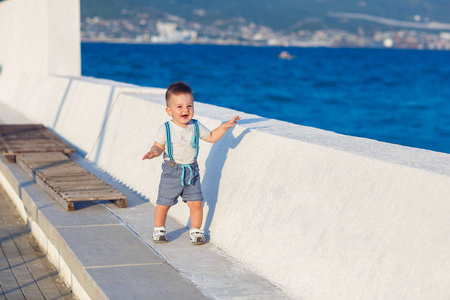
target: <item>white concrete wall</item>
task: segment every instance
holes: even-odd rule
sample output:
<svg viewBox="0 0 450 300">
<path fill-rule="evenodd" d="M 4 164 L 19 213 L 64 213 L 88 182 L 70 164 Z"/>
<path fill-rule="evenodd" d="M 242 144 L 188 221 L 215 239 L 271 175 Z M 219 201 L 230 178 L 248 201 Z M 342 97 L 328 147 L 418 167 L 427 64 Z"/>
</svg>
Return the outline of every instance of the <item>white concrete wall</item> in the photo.
<svg viewBox="0 0 450 300">
<path fill-rule="evenodd" d="M 0 63 L 3 75 L 9 72 L 31 74 L 77 76 L 81 75 L 80 23 L 79 0 L 9 0 L 0 2 Z"/>
<path fill-rule="evenodd" d="M 450 161 L 450 155 L 351 137 L 240 113 L 243 120 L 219 142 L 213 145 L 202 142 L 199 160 L 205 201 L 205 228 L 213 243 L 277 285 L 295 299 L 448 299 L 450 295 Z M 0 77 L 0 101 L 22 112 L 33 121 L 47 125 L 105 170 L 155 203 L 159 181 L 161 158 L 142 162 L 141 157 L 150 147 L 157 128 L 168 119 L 164 108 L 163 89 L 143 89 L 120 83 L 89 78 L 71 78 L 29 75 Z M 196 102 L 196 117 L 208 127 L 214 128 L 238 112 Z M 183 224 L 188 223 L 188 212 L 184 204 L 179 204 L 169 213 Z"/>
</svg>

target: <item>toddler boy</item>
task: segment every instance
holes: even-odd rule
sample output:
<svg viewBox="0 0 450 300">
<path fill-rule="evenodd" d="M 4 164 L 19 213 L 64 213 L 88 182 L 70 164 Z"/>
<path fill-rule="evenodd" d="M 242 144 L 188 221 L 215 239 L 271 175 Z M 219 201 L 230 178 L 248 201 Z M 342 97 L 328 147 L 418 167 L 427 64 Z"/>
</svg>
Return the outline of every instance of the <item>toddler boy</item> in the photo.
<svg viewBox="0 0 450 300">
<path fill-rule="evenodd" d="M 215 144 L 226 132 L 236 124 L 240 117 L 236 116 L 230 120 L 211 131 L 194 119 L 194 104 L 193 93 L 189 85 L 183 82 L 177 82 L 170 85 L 165 94 L 167 114 L 173 119 L 161 126 L 156 134 L 155 141 L 149 152 L 144 155 L 143 160 L 154 158 L 164 153 L 161 178 L 154 218 L 153 242 L 162 243 L 168 242 L 165 226 L 167 214 L 171 206 L 177 204 L 179 195 L 185 203 L 186 202 L 190 210 L 191 227 L 190 232 L 190 239 L 193 244 L 205 244 L 205 237 L 201 229 L 203 218 L 203 198 L 200 183 L 199 169 L 196 161 L 199 149 L 199 139 Z"/>
</svg>

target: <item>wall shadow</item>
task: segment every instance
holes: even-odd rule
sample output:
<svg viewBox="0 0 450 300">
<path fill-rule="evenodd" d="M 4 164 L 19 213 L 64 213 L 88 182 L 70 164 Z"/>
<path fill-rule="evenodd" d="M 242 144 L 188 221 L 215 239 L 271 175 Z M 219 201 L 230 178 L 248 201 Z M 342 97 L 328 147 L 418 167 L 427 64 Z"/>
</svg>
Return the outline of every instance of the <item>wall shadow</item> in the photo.
<svg viewBox="0 0 450 300">
<path fill-rule="evenodd" d="M 61 112 L 66 100 L 72 84 L 73 80 L 73 78 L 70 78 L 65 91 L 62 99 L 61 99 L 57 114 L 56 114 L 54 122 L 52 128 L 54 132 L 60 117 Z"/>
<path fill-rule="evenodd" d="M 245 135 L 249 133 L 250 129 L 246 129 L 236 137 L 233 136 L 232 132 L 235 128 L 231 128 L 222 139 L 213 145 L 205 164 L 205 172 L 202 183 L 202 189 L 204 197 L 203 207 L 208 206 L 208 211 L 204 225 L 204 230 L 206 239 L 209 240 L 210 228 L 215 212 L 216 206 L 217 205 L 220 182 L 222 176 L 222 172 L 227 156 L 230 149 L 235 149 L 243 139 Z"/>
<path fill-rule="evenodd" d="M 95 144 L 94 145 L 94 149 L 97 143 L 97 147 L 95 155 L 93 157 L 93 161 L 98 164 L 99 156 L 100 155 L 103 145 L 103 141 L 105 133 L 105 130 L 108 119 L 113 107 L 113 101 L 115 102 L 119 96 L 117 94 L 116 99 L 114 99 L 114 95 L 116 88 L 115 86 L 112 86 L 105 113 L 103 120 L 103 123 L 98 137 Z"/>
</svg>

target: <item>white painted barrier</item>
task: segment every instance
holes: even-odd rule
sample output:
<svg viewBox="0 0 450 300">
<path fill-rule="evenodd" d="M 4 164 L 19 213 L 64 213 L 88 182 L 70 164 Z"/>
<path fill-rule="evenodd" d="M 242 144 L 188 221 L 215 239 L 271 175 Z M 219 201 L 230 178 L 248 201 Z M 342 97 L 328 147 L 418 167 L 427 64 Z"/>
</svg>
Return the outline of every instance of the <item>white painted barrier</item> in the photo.
<svg viewBox="0 0 450 300">
<path fill-rule="evenodd" d="M 399 299 L 448 299 L 450 290 L 450 155 L 342 135 L 240 113 L 243 118 L 240 124 L 226 134 L 222 140 L 213 145 L 202 142 L 199 159 L 205 202 L 205 228 L 213 243 L 280 287 L 294 298 L 319 299 Z M 105 170 L 155 203 L 159 181 L 161 158 L 145 162 L 140 159 L 153 143 L 153 137 L 159 126 L 169 118 L 165 112 L 164 90 L 141 88 L 115 82 L 90 78 L 71 78 L 24 75 L 15 77 L 0 77 L 0 100 L 23 113 L 32 120 L 48 126 Z M 239 112 L 196 102 L 196 117 L 211 129 Z M 185 205 L 179 204 L 169 213 L 183 224 L 189 223 Z"/>
<path fill-rule="evenodd" d="M 81 75 L 80 23 L 80 9 L 79 0 L 9 0 L 0 2 L 0 59 L 1 73 L 48 74 L 56 75 L 77 76 Z"/>
</svg>

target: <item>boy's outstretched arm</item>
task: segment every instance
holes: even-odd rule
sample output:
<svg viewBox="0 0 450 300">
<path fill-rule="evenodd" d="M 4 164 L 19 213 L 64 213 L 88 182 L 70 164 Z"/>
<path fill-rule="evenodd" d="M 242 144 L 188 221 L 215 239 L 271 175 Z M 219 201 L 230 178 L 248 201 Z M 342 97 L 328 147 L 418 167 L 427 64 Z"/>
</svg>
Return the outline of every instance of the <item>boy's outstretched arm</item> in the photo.
<svg viewBox="0 0 450 300">
<path fill-rule="evenodd" d="M 142 159 L 143 160 L 147 159 L 151 159 L 155 157 L 160 156 L 163 152 L 165 148 L 164 145 L 161 144 L 157 142 L 155 142 L 148 153 L 146 153 Z"/>
<path fill-rule="evenodd" d="M 217 128 L 212 131 L 208 138 L 204 139 L 204 141 L 212 143 L 214 143 L 221 139 L 228 129 L 232 128 L 236 123 L 239 123 L 237 121 L 241 119 L 239 116 L 235 116 L 230 120 L 229 121 L 222 124 Z"/>
</svg>

